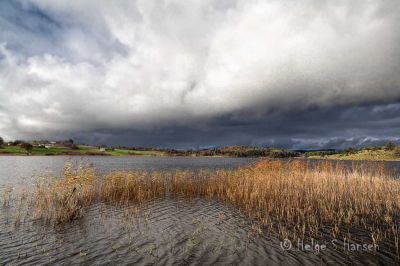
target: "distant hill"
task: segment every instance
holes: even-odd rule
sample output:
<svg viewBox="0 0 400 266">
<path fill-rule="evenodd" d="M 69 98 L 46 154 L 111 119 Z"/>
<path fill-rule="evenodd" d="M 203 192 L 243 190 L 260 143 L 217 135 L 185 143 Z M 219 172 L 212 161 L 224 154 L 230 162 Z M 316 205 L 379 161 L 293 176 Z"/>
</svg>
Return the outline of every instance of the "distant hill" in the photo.
<svg viewBox="0 0 400 266">
<path fill-rule="evenodd" d="M 306 158 L 315 159 L 323 159 L 346 160 L 363 160 L 386 161 L 396 161 L 400 160 L 400 147 L 393 144 L 389 145 L 382 147 L 372 147 L 358 148 L 360 149 L 354 148 L 349 148 L 345 150 L 341 151 L 326 151 L 328 150 L 320 151 L 309 151 L 304 153 Z"/>
</svg>

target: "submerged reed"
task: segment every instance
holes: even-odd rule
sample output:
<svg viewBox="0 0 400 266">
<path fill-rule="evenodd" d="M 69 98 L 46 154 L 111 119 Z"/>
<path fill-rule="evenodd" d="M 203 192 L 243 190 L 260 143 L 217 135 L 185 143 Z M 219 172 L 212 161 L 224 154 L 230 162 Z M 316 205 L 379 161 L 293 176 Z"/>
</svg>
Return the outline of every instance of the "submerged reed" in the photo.
<svg viewBox="0 0 400 266">
<path fill-rule="evenodd" d="M 134 202 L 141 203 L 149 199 L 159 198 L 165 195 L 165 186 L 160 173 L 154 172 L 150 174 L 145 172 L 130 171 L 132 172 L 114 172 L 107 175 L 100 181 L 100 191 L 99 196 L 102 201 L 107 202 L 122 202 L 120 203 Z"/>
<path fill-rule="evenodd" d="M 171 190 L 174 194 L 188 197 L 201 196 L 222 200 L 231 203 L 239 208 L 252 218 L 262 223 L 265 227 L 279 232 L 282 237 L 291 237 L 295 238 L 307 235 L 318 236 L 323 230 L 330 229 L 333 237 L 337 236 L 340 231 L 349 231 L 349 229 L 362 229 L 373 234 L 378 233 L 382 237 L 398 237 L 399 233 L 400 209 L 400 182 L 394 178 L 384 169 L 383 164 L 368 166 L 354 165 L 350 168 L 341 163 L 323 162 L 312 164 L 299 160 L 290 161 L 266 160 L 257 163 L 251 167 L 247 167 L 232 171 L 218 171 L 208 174 L 206 178 L 194 178 L 189 175 L 175 175 L 172 179 Z"/>
<path fill-rule="evenodd" d="M 82 213 L 82 208 L 93 202 L 96 199 L 97 193 L 94 170 L 90 168 L 78 168 L 75 172 L 72 168 L 72 165 L 67 164 L 64 169 L 63 177 L 59 179 L 50 179 L 46 178 L 38 180 L 33 196 L 33 216 L 35 219 L 39 219 L 47 223 L 58 224 L 65 223 L 75 219 L 81 217 Z"/>
<path fill-rule="evenodd" d="M 65 169 L 63 177 L 52 181 L 44 180 L 38 182 L 32 200 L 34 217 L 48 223 L 56 224 L 65 223 L 82 216 L 84 208 L 95 202 L 118 203 L 125 204 L 131 202 L 138 203 L 166 197 L 192 198 L 203 197 L 224 201 L 237 207 L 264 228 L 278 233 L 282 237 L 293 238 L 307 235 L 319 236 L 328 229 L 333 237 L 347 234 L 353 230 L 362 230 L 368 233 L 375 242 L 381 239 L 392 239 L 398 249 L 400 210 L 400 181 L 384 168 L 384 164 L 355 164 L 349 167 L 341 163 L 325 161 L 311 163 L 303 160 L 282 161 L 278 160 L 261 160 L 253 165 L 233 170 L 202 171 L 198 172 L 186 171 L 143 172 L 139 171 L 121 172 L 113 172 L 97 179 L 93 168 L 78 168 L 75 172 L 69 164 Z M 4 204 L 9 204 L 9 194 L 5 194 Z"/>
</svg>

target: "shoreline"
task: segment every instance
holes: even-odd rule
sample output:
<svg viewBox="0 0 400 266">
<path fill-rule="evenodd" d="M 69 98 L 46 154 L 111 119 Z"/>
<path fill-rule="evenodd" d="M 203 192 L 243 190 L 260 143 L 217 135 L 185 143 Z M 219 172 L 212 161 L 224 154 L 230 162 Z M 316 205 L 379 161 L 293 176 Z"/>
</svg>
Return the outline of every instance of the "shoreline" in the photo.
<svg viewBox="0 0 400 266">
<path fill-rule="evenodd" d="M 400 162 L 400 158 L 398 159 L 375 159 L 357 158 L 352 159 L 348 158 L 343 159 L 337 158 L 305 158 L 303 159 L 314 160 L 319 160 L 336 161 L 362 161 L 379 162 Z"/>
<path fill-rule="evenodd" d="M 0 153 L 0 157 L 8 157 L 6 156 L 13 157 L 57 157 L 61 156 L 78 157 L 134 157 L 154 157 L 177 158 L 181 157 L 181 158 L 185 157 L 198 158 L 238 158 L 261 159 L 285 159 L 289 160 L 291 159 L 314 160 L 339 161 L 357 161 L 380 162 L 400 162 L 400 158 L 398 159 L 366 159 L 362 158 L 352 159 L 327 158 L 317 158 L 295 157 L 280 158 L 266 157 L 245 157 L 225 156 L 221 155 L 215 156 L 193 156 L 189 155 L 183 156 L 159 155 L 147 155 L 135 154 L 123 155 L 101 154 L 47 154 L 49 155 L 43 154 L 31 154 L 33 155 L 10 153 Z"/>
</svg>

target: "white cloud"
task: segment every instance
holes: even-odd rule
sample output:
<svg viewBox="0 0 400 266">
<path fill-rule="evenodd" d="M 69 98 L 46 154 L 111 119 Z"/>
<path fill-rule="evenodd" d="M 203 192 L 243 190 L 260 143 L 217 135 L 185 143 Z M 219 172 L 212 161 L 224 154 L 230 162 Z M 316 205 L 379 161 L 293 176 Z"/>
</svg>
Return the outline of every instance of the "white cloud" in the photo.
<svg viewBox="0 0 400 266">
<path fill-rule="evenodd" d="M 31 0 L 30 2 L 57 19 L 63 25 L 53 33 L 58 42 L 50 44 L 47 53 L 24 56 L 23 52 L 8 47 L 6 38 L 0 50 L 0 129 L 2 134 L 11 137 L 22 137 L 32 134 L 53 134 L 64 131 L 89 131 L 99 129 L 137 129 L 161 126 L 166 124 L 193 123 L 201 119 L 242 111 L 262 112 L 272 110 L 302 109 L 310 105 L 328 106 L 375 101 L 388 101 L 400 98 L 400 34 L 399 25 L 400 3 L 393 1 L 231 1 L 194 0 L 190 1 L 165 0 L 111 1 L 77 1 Z"/>
</svg>

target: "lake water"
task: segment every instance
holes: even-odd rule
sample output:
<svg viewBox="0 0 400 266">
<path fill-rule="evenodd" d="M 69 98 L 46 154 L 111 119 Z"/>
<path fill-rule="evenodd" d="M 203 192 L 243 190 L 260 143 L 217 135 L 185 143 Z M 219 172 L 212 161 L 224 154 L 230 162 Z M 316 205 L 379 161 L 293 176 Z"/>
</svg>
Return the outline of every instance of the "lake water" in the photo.
<svg viewBox="0 0 400 266">
<path fill-rule="evenodd" d="M 222 202 L 200 199 L 189 201 L 185 199 L 168 199 L 147 203 L 133 216 L 126 216 L 125 207 L 96 204 L 86 209 L 84 217 L 64 226 L 49 227 L 27 220 L 17 227 L 13 222 L 14 213 L 9 209 L 0 206 L 0 265 L 135 265 L 286 265 L 398 265 L 394 253 L 383 246 L 377 251 L 345 252 L 343 239 L 337 239 L 334 246 L 331 239 L 325 241 L 327 249 L 318 254 L 312 251 L 299 250 L 299 243 L 293 243 L 293 248 L 288 251 L 281 249 L 281 241 L 273 234 L 257 231 L 248 218 L 235 208 Z M 140 169 L 144 170 L 187 169 L 195 170 L 208 169 L 234 168 L 252 163 L 256 160 L 247 158 L 163 157 L 38 157 L 0 156 L 0 188 L 8 186 L 21 187 L 33 184 L 36 176 L 46 175 L 51 176 L 59 176 L 66 162 L 70 162 L 76 165 L 92 165 L 100 175 L 113 170 L 125 170 Z M 400 163 L 388 163 L 389 167 L 400 170 Z M 312 239 L 302 239 L 303 244 L 311 243 Z M 363 243 L 369 244 L 371 240 L 365 239 Z"/>
<path fill-rule="evenodd" d="M 250 158 L 200 157 L 122 157 L 100 156 L 88 156 L 84 157 L 74 156 L 4 156 L 0 156 L 0 186 L 11 185 L 15 186 L 30 183 L 34 177 L 43 175 L 50 176 L 59 176 L 67 162 L 75 165 L 92 166 L 97 172 L 102 173 L 119 170 L 151 170 L 186 169 L 196 170 L 199 169 L 230 169 L 251 163 L 256 160 Z"/>
</svg>

